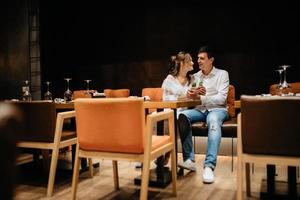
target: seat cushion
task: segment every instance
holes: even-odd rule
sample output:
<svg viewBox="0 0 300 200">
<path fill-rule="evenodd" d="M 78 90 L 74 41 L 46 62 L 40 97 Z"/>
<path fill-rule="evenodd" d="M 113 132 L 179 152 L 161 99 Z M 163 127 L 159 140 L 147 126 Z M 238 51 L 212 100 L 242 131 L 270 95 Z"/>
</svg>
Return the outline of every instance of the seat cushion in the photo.
<svg viewBox="0 0 300 200">
<path fill-rule="evenodd" d="M 234 107 L 235 99 L 235 89 L 233 85 L 229 85 L 228 95 L 227 97 L 228 113 L 231 118 L 235 117 L 236 116 L 235 111 L 235 105 Z"/>
<path fill-rule="evenodd" d="M 237 137 L 237 118 L 233 117 L 235 118 L 230 118 L 230 119 L 225 121 L 222 126 L 222 137 Z M 207 124 L 204 122 L 199 122 L 192 124 L 192 132 L 193 136 L 207 136 L 208 132 Z"/>
</svg>

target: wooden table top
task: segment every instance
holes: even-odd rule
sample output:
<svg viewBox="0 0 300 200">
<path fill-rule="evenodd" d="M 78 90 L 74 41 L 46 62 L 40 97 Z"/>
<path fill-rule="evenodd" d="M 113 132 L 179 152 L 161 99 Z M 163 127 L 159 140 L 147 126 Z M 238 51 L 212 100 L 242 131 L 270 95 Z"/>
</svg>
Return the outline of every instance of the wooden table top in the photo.
<svg viewBox="0 0 300 200">
<path fill-rule="evenodd" d="M 187 100 L 183 100 L 165 101 L 145 101 L 144 106 L 146 108 L 170 108 L 174 109 L 182 107 L 191 107 L 196 106 L 201 104 L 201 100 L 197 100 L 185 99 Z"/>
<path fill-rule="evenodd" d="M 144 103 L 144 107 L 147 108 L 171 108 L 173 109 L 183 107 L 191 107 L 196 106 L 201 104 L 201 100 L 196 100 L 186 99 L 188 100 L 183 100 L 165 101 L 145 101 Z M 56 103 L 56 109 L 62 109 L 73 110 L 74 108 L 74 102 L 69 102 L 67 103 Z"/>
</svg>

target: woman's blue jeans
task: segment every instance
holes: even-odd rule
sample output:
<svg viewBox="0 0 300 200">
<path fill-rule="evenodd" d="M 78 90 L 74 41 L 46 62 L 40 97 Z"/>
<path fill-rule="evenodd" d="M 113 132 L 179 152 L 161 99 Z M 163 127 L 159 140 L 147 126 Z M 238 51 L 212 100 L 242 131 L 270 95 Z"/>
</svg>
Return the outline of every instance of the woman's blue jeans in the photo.
<svg viewBox="0 0 300 200">
<path fill-rule="evenodd" d="M 208 138 L 206 156 L 204 163 L 204 167 L 210 167 L 213 169 L 215 168 L 217 160 L 217 156 L 221 140 L 222 132 L 221 127 L 223 123 L 228 117 L 228 111 L 221 109 L 215 109 L 210 111 L 202 112 L 196 109 L 189 109 L 181 112 L 178 119 L 178 123 L 181 141 L 182 145 L 183 158 L 184 162 L 186 159 L 195 160 L 195 157 L 193 148 L 192 135 L 192 131 L 191 124 L 197 122 L 202 121 L 207 123 L 208 131 Z"/>
</svg>

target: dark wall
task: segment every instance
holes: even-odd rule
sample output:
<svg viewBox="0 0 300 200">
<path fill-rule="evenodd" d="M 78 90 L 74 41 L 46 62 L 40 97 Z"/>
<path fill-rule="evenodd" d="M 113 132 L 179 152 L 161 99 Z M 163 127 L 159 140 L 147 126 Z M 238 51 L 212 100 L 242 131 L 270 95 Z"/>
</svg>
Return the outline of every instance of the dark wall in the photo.
<svg viewBox="0 0 300 200">
<path fill-rule="evenodd" d="M 147 2 L 137 3 L 117 1 L 102 5 L 92 1 L 73 2 L 69 1 L 41 1 L 40 5 L 41 37 L 41 59 L 42 81 L 52 81 L 51 89 L 55 97 L 62 97 L 63 93 L 66 88 L 65 77 L 72 77 L 71 90 L 85 89 L 84 79 L 92 79 L 91 88 L 101 91 L 105 88 L 131 88 L 131 95 L 139 95 L 142 87 L 159 87 L 166 76 L 169 56 L 181 50 L 189 51 L 196 62 L 198 49 L 201 45 L 212 44 L 217 52 L 215 66 L 228 70 L 230 74 L 230 80 L 236 87 L 237 97 L 241 94 L 253 94 L 268 93 L 269 84 L 278 83 L 278 76 L 274 71 L 278 65 L 287 64 L 293 65 L 288 70 L 287 78 L 289 82 L 299 81 L 299 62 L 298 58 L 300 53 L 297 25 L 300 18 L 295 5 L 282 3 L 265 6 L 255 4 L 247 5 L 207 5 L 202 2 L 189 0 L 182 3 L 173 1 L 168 3 L 164 1 L 152 3 Z M 12 83 L 25 79 L 27 61 L 24 56 L 27 45 L 27 37 L 24 31 L 28 29 L 24 13 L 24 8 L 15 9 L 10 5 L 7 9 L 1 7 L 1 16 L 13 18 L 8 21 L 1 17 L 1 24 L 5 31 L 1 33 L 1 87 L 8 82 Z M 22 55 L 22 59 L 17 59 L 18 64 L 13 64 L 19 68 L 10 71 L 6 70 L 3 76 L 2 71 L 3 66 L 9 66 L 15 51 Z M 15 97 L 18 91 L 12 89 L 6 92 L 5 96 Z M 195 72 L 199 66 L 195 61 Z M 14 3 L 17 7 L 22 3 Z M 12 73 L 14 78 L 8 78 Z"/>
<path fill-rule="evenodd" d="M 20 98 L 21 92 L 22 81 L 30 78 L 29 74 L 28 61 L 28 18 L 27 1 L 17 0 L 9 0 L 1 3 L 0 10 L 0 99 Z"/>
<path fill-rule="evenodd" d="M 190 52 L 196 62 L 198 49 L 201 45 L 210 44 L 214 46 L 217 54 L 215 66 L 229 70 L 231 82 L 236 86 L 238 96 L 243 93 L 250 94 L 268 93 L 269 85 L 279 81 L 275 70 L 278 65 L 285 64 L 293 65 L 288 71 L 288 81 L 299 81 L 299 62 L 297 58 L 300 53 L 298 45 L 298 38 L 299 32 L 296 27 L 299 17 L 293 5 L 272 5 L 273 8 L 269 7 L 247 5 L 243 6 L 238 5 L 214 6 L 201 4 L 194 1 L 188 1 L 184 3 L 168 3 L 136 4 L 124 3 L 120 5 L 98 6 L 91 3 L 71 4 L 60 4 L 59 8 L 54 3 L 44 2 L 42 8 L 43 42 L 43 78 L 54 82 L 53 88 L 57 91 L 55 95 L 62 95 L 64 89 L 59 88 L 59 85 L 65 85 L 63 78 L 69 76 L 73 78 L 71 85 L 72 89 L 85 88 L 83 79 L 93 79 L 92 88 L 100 90 L 107 88 L 130 88 L 133 95 L 139 95 L 142 87 L 153 87 L 160 86 L 166 74 L 169 56 L 183 50 Z M 198 68 L 198 64 L 195 64 L 195 72 Z"/>
</svg>

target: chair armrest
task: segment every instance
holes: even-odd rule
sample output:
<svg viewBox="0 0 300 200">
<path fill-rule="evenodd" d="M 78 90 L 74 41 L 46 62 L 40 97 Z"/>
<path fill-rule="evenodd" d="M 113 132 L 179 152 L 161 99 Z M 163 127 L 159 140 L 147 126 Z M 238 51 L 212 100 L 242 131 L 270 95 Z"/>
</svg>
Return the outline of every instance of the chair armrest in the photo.
<svg viewBox="0 0 300 200">
<path fill-rule="evenodd" d="M 66 111 L 64 112 L 59 112 L 57 115 L 56 123 L 55 134 L 54 142 L 57 144 L 61 141 L 62 132 L 63 128 L 63 124 L 65 119 L 71 118 L 75 117 L 75 111 Z"/>
<path fill-rule="evenodd" d="M 63 112 L 59 112 L 57 115 L 57 117 L 63 120 L 66 119 L 75 117 L 75 111 L 67 111 Z"/>
<path fill-rule="evenodd" d="M 175 136 L 174 131 L 175 133 L 174 120 L 174 111 L 172 110 L 165 110 L 165 111 L 154 113 L 147 115 L 146 126 L 146 134 L 149 134 L 145 137 L 148 137 L 149 141 L 151 136 L 152 138 L 152 131 L 155 124 L 160 121 L 164 120 L 168 120 L 169 122 L 169 134 L 172 140 L 174 140 Z"/>
<path fill-rule="evenodd" d="M 164 120 L 168 120 L 169 122 L 169 135 L 172 143 L 175 145 L 175 135 L 174 116 L 174 111 L 172 110 L 165 110 L 165 111 L 149 114 L 147 116 L 146 121 L 146 125 L 145 144 L 145 152 L 150 152 L 150 149 L 152 145 L 152 134 L 154 125 L 158 122 Z M 162 136 L 165 137 L 167 136 Z"/>
<path fill-rule="evenodd" d="M 169 110 L 165 111 L 152 113 L 147 115 L 147 122 L 151 119 L 152 122 L 157 122 L 168 119 L 171 120 L 172 117 L 173 119 L 174 115 L 174 111 L 172 110 Z"/>
</svg>

